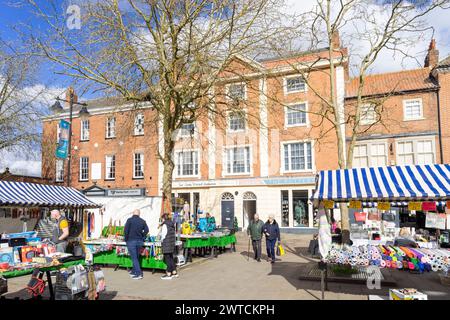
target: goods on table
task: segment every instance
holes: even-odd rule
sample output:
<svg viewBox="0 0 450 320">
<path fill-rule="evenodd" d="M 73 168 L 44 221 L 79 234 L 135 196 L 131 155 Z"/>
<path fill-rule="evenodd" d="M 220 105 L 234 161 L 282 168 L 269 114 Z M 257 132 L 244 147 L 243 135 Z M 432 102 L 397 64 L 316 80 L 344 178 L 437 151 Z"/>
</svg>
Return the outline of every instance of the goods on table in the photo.
<svg viewBox="0 0 450 320">
<path fill-rule="evenodd" d="M 422 293 L 417 291 L 416 289 L 412 289 L 408 288 L 409 289 L 390 289 L 389 294 L 390 301 L 391 300 L 428 300 L 426 295 Z"/>
<path fill-rule="evenodd" d="M 376 246 L 368 245 L 370 246 L 354 246 L 347 248 L 332 248 L 324 261 L 329 263 L 340 264 L 348 264 L 352 266 L 367 266 L 372 265 L 384 268 L 411 270 L 422 272 L 427 271 L 442 271 L 447 272 L 450 268 L 450 250 L 442 249 L 434 249 L 414 248 L 387 246 L 380 245 Z"/>
</svg>

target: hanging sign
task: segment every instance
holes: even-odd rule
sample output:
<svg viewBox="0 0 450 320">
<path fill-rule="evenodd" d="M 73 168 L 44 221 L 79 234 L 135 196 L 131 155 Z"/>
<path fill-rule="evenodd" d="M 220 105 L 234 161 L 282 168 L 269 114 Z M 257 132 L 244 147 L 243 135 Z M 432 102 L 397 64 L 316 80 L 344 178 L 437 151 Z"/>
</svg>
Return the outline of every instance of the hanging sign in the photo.
<svg viewBox="0 0 450 320">
<path fill-rule="evenodd" d="M 333 209 L 334 207 L 334 201 L 330 200 L 323 200 L 324 204 L 324 207 L 327 209 Z"/>
<path fill-rule="evenodd" d="M 450 208 L 450 201 L 446 201 L 446 207 L 449 208 Z"/>
<path fill-rule="evenodd" d="M 353 200 L 349 202 L 349 208 L 354 209 L 361 209 L 362 207 L 362 202 L 360 201 L 355 201 Z"/>
<path fill-rule="evenodd" d="M 436 211 L 436 202 L 423 202 L 422 205 L 422 211 Z"/>
<path fill-rule="evenodd" d="M 390 210 L 390 203 L 388 202 L 379 202 L 377 205 L 378 210 Z"/>
<path fill-rule="evenodd" d="M 409 202 L 408 205 L 408 210 L 411 211 L 421 211 L 422 209 L 422 203 L 420 202 Z"/>
<path fill-rule="evenodd" d="M 60 120 L 59 127 L 60 128 L 59 139 L 56 150 L 56 157 L 60 159 L 66 159 L 68 155 L 68 146 L 69 134 L 70 124 L 69 122 L 64 120 Z"/>
<path fill-rule="evenodd" d="M 425 227 L 428 228 L 432 228 L 444 230 L 446 227 L 446 218 L 447 218 L 445 214 L 439 214 L 432 212 L 426 214 L 426 220 Z"/>
</svg>

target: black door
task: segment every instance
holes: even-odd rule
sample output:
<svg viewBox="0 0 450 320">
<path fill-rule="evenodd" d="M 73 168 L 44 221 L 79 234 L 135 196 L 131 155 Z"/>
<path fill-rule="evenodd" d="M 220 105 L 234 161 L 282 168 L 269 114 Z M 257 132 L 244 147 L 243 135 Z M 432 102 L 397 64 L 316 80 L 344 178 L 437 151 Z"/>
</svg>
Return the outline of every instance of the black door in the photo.
<svg viewBox="0 0 450 320">
<path fill-rule="evenodd" d="M 222 227 L 228 227 L 229 229 L 233 229 L 234 225 L 234 200 L 222 200 L 221 217 L 222 215 Z"/>
</svg>

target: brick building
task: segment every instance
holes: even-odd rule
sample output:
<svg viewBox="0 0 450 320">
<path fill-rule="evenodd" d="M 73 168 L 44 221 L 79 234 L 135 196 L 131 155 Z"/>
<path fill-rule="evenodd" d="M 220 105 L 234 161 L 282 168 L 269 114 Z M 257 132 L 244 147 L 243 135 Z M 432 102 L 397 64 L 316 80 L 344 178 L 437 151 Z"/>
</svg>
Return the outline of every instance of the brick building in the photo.
<svg viewBox="0 0 450 320">
<path fill-rule="evenodd" d="M 335 132 L 313 112 L 321 107 L 321 97 L 328 97 L 330 89 L 328 73 L 330 61 L 324 58 L 328 52 L 327 48 L 288 57 L 259 60 L 235 57 L 229 66 L 234 72 L 224 73 L 215 91 L 238 97 L 243 106 L 240 113 L 224 110 L 225 118 L 204 116 L 191 124 L 185 124 L 176 137 L 174 157 L 175 164 L 173 190 L 178 208 L 187 200 L 193 210 L 199 209 L 211 212 L 221 225 L 230 225 L 235 216 L 240 227 L 246 227 L 251 216 L 257 211 L 263 219 L 273 213 L 283 229 L 309 231 L 315 224 L 310 198 L 315 186 L 315 175 L 318 170 L 338 168 L 338 164 Z M 450 116 L 441 110 L 450 107 L 450 96 L 444 103 L 444 88 L 450 93 L 450 61 L 444 60 L 438 63 L 438 54 L 433 41 L 424 69 L 368 76 L 365 98 L 384 99 L 381 124 L 370 125 L 377 113 L 368 104 L 363 119 L 369 128 L 358 137 L 354 160 L 356 166 L 434 162 L 449 161 L 450 151 L 444 147 L 445 141 L 450 140 Z M 157 157 L 157 151 L 162 149 L 161 128 L 155 120 L 155 113 L 149 105 L 131 106 L 118 99 L 88 101 L 89 118 L 79 118 L 77 107 L 74 112 L 72 146 L 72 185 L 78 189 L 143 190 L 140 194 L 150 197 L 161 196 L 163 166 Z M 59 119 L 68 119 L 68 111 L 44 118 L 43 161 L 43 174 L 59 183 L 67 181 L 67 162 L 54 159 Z M 354 102 L 356 80 L 348 78 L 347 50 L 343 47 L 333 60 L 336 69 L 335 80 L 339 105 L 343 113 L 351 109 Z M 308 74 L 308 86 L 303 80 L 297 68 L 308 68 L 312 63 L 314 67 Z M 218 95 L 217 107 L 222 108 L 228 102 L 223 95 Z"/>
</svg>

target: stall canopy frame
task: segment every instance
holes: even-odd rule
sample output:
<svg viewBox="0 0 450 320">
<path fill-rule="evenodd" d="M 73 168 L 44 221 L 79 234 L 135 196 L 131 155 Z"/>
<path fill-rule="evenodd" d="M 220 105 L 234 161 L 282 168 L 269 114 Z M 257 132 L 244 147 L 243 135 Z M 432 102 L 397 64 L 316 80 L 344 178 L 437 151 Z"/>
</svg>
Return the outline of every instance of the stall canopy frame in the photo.
<svg viewBox="0 0 450 320">
<path fill-rule="evenodd" d="M 450 164 L 431 164 L 429 165 L 416 165 L 358 168 L 320 171 L 317 176 L 316 191 L 311 199 L 316 201 L 329 200 L 337 202 L 347 202 L 353 200 L 358 200 L 372 202 L 390 202 L 419 201 L 450 200 Z"/>
<path fill-rule="evenodd" d="M 77 208 L 97 208 L 102 206 L 91 201 L 75 188 L 69 187 L 41 184 L 23 182 L 5 181 L 0 181 L 0 207 L 11 207 L 15 206 L 30 207 L 54 207 Z"/>
</svg>

